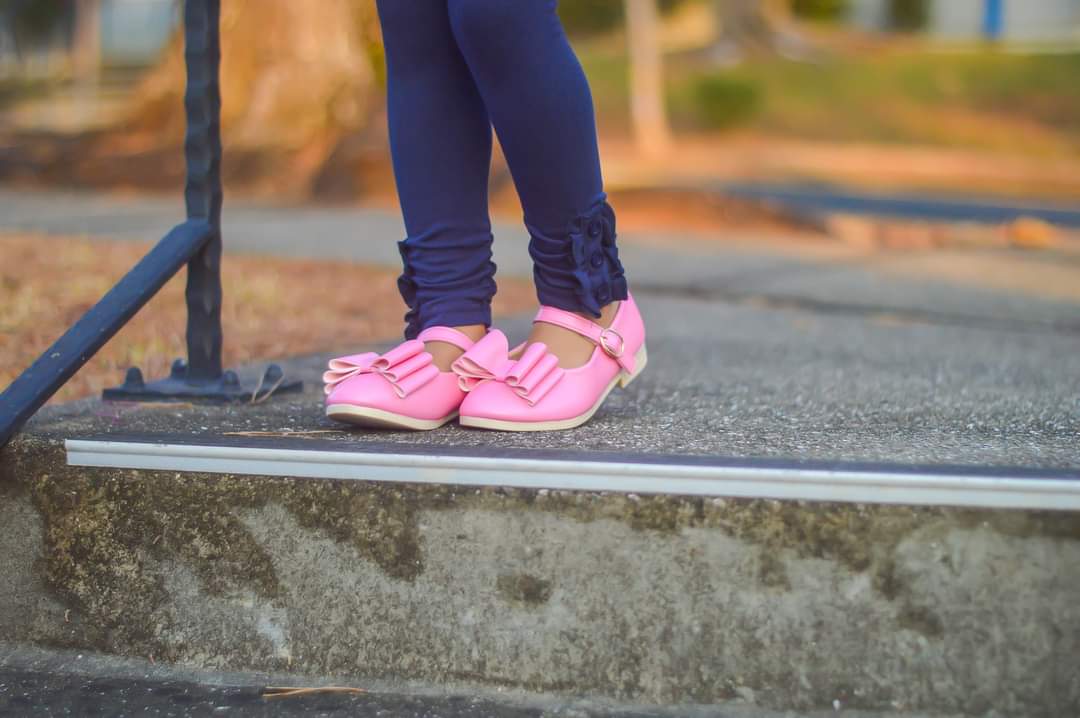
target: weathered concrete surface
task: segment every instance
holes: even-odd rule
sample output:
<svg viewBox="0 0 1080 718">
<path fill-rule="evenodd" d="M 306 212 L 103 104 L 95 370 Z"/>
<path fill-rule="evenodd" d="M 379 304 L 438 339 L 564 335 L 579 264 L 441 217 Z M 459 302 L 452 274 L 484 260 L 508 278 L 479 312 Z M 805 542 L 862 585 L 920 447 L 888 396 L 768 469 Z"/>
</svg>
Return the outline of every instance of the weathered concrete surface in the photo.
<svg viewBox="0 0 1080 718">
<path fill-rule="evenodd" d="M 59 602 L 51 599 L 41 573 L 42 549 L 45 544 L 42 516 L 29 501 L 25 500 L 20 486 L 10 481 L 5 481 L 0 473 L 0 636 L 9 641 L 39 640 L 60 634 L 65 609 Z"/>
<path fill-rule="evenodd" d="M 288 670 L 317 675 L 352 675 L 488 686 L 648 703 L 706 704 L 738 700 L 768 709 L 829 709 L 835 700 L 853 709 L 1068 716 L 1080 710 L 1080 517 L 1075 514 L 713 500 L 402 485 L 68 468 L 57 441 L 24 435 L 3 451 L 0 512 L 20 518 L 27 531 L 0 530 L 0 556 L 16 558 L 17 600 L 0 608 L 0 639 L 82 648 L 219 669 Z"/>
<path fill-rule="evenodd" d="M 824 313 L 748 302 L 735 304 L 646 294 L 638 297 L 649 328 L 649 368 L 625 391 L 615 391 L 588 425 L 566 432 L 497 433 L 463 429 L 453 424 L 433 432 L 357 431 L 325 418 L 322 408 L 321 376 L 329 354 L 283 362 L 291 375 L 306 380 L 306 394 L 285 396 L 255 407 L 138 407 L 92 401 L 44 410 L 27 425 L 30 433 L 62 439 L 109 432 L 140 432 L 214 437 L 236 431 L 319 431 L 318 437 L 355 444 L 387 440 L 431 446 L 490 446 L 832 460 L 976 464 L 1080 469 L 1080 333 L 967 327 L 901 319 L 890 315 Z M 528 320 L 502 324 L 513 337 L 523 337 Z"/>
</svg>

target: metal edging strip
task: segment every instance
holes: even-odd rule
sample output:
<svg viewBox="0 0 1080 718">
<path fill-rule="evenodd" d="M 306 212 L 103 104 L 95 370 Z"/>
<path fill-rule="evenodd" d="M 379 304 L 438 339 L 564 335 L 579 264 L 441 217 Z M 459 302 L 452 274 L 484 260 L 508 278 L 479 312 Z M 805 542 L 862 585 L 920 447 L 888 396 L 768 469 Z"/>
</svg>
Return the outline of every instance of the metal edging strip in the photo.
<svg viewBox="0 0 1080 718">
<path fill-rule="evenodd" d="M 78 466 L 390 482 L 607 492 L 801 500 L 852 503 L 965 506 L 991 508 L 1080 510 L 1080 480 L 1065 478 L 1040 478 L 941 473 L 830 469 L 773 466 L 769 467 L 604 461 L 585 461 L 440 455 L 435 448 L 431 454 L 369 453 L 361 452 L 68 439 L 66 443 L 69 464 Z"/>
</svg>

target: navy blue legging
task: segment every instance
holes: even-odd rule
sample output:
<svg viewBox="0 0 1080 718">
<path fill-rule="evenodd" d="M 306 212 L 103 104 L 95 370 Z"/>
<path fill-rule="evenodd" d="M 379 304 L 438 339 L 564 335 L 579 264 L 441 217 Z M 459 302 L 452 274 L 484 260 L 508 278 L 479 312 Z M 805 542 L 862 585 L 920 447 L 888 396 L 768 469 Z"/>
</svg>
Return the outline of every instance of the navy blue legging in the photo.
<svg viewBox="0 0 1080 718">
<path fill-rule="evenodd" d="M 399 245 L 405 269 L 397 284 L 408 306 L 406 337 L 412 338 L 429 325 L 490 325 L 495 266 L 491 259 L 492 234 L 488 210 L 488 179 L 494 126 L 523 206 L 539 303 L 598 316 L 601 307 L 628 294 L 615 243 L 615 217 L 603 191 L 593 108 L 588 83 L 556 14 L 556 0 L 378 0 L 387 64 L 389 133 L 394 170 L 407 236 Z"/>
</svg>

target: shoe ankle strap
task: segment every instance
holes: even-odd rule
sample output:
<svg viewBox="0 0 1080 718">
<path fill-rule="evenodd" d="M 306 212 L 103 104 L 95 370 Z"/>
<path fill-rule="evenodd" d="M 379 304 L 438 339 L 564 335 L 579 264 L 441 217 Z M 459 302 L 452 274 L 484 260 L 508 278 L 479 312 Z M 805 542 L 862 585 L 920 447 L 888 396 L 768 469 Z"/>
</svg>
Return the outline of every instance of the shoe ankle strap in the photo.
<svg viewBox="0 0 1080 718">
<path fill-rule="evenodd" d="M 453 328 L 444 326 L 433 326 L 424 330 L 418 335 L 417 339 L 424 342 L 435 341 L 449 343 L 464 351 L 471 349 L 475 342 L 465 334 Z"/>
<path fill-rule="evenodd" d="M 581 335 L 599 347 L 612 358 L 617 359 L 623 356 L 625 349 L 625 341 L 619 333 L 611 328 L 606 328 L 584 317 L 564 310 L 549 306 L 542 306 L 533 322 L 542 322 L 561 327 Z"/>
</svg>

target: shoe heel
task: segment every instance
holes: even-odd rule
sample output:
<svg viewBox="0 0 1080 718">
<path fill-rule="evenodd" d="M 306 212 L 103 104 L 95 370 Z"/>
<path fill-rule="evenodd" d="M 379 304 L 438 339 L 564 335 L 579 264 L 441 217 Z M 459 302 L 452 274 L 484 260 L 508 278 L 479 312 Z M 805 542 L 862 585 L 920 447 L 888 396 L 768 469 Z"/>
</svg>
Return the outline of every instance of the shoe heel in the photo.
<svg viewBox="0 0 1080 718">
<path fill-rule="evenodd" d="M 648 360 L 646 347 L 643 343 L 635 355 L 635 370 L 633 374 L 623 372 L 618 381 L 619 388 L 626 388 L 638 377 L 645 368 Z"/>
</svg>

